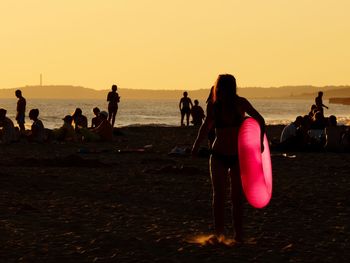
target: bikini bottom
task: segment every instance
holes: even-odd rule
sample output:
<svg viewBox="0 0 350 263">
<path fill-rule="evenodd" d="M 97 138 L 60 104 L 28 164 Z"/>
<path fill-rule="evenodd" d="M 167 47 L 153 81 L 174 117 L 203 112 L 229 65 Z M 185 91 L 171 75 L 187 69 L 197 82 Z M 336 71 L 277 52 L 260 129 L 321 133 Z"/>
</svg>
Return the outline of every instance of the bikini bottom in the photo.
<svg viewBox="0 0 350 263">
<path fill-rule="evenodd" d="M 228 155 L 219 153 L 213 151 L 211 154 L 212 158 L 214 158 L 222 163 L 226 169 L 233 168 L 237 166 L 238 164 L 238 155 L 236 154 L 232 155 Z"/>
</svg>

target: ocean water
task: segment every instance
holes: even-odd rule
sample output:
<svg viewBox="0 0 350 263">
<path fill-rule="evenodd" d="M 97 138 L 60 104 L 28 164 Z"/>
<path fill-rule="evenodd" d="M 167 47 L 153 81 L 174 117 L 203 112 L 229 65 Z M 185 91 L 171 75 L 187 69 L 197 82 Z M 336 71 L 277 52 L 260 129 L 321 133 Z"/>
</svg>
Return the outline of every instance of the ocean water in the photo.
<svg viewBox="0 0 350 263">
<path fill-rule="evenodd" d="M 116 126 L 118 127 L 134 125 L 180 126 L 179 99 L 170 99 L 168 100 L 129 100 L 121 101 L 117 115 Z M 62 125 L 62 119 L 65 115 L 73 113 L 76 107 L 80 107 L 89 120 L 89 126 L 93 116 L 92 109 L 97 106 L 102 110 L 107 110 L 107 102 L 103 100 L 57 100 L 29 99 L 27 102 L 27 115 L 30 109 L 37 108 L 41 111 L 39 117 L 43 122 L 45 127 L 50 128 L 56 128 Z M 286 124 L 294 120 L 296 116 L 307 114 L 313 102 L 312 100 L 268 99 L 250 99 L 251 104 L 262 114 L 265 119 L 267 124 Z M 339 124 L 350 124 L 350 105 L 328 104 L 328 100 L 323 102 L 329 106 L 329 110 L 325 109 L 325 116 L 333 115 L 337 116 Z M 7 116 L 14 121 L 17 98 L 12 99 L 0 99 L 0 108 L 4 108 L 8 111 Z M 30 128 L 31 122 L 27 116 L 26 120 L 26 126 Z M 205 109 L 205 103 L 200 101 L 200 105 Z"/>
</svg>

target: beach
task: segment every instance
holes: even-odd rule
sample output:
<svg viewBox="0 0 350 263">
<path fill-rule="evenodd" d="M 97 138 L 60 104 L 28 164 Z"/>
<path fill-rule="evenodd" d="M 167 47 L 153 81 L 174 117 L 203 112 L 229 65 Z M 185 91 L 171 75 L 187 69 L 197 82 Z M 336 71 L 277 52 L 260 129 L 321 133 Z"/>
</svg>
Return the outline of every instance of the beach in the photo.
<svg viewBox="0 0 350 263">
<path fill-rule="evenodd" d="M 190 158 L 186 153 L 167 155 L 176 146 L 182 148 L 191 147 L 198 130 L 193 127 L 172 127 L 140 126 L 119 128 L 114 143 L 88 143 L 42 144 L 20 143 L 0 146 L 0 262 L 348 262 L 350 258 L 349 239 L 350 154 L 325 152 L 271 152 L 273 175 L 273 195 L 270 203 L 265 209 L 255 209 L 245 203 L 244 227 L 246 243 L 231 246 L 219 245 L 204 245 L 198 242 L 200 237 L 210 235 L 213 231 L 211 207 L 211 188 L 207 157 Z M 283 125 L 267 126 L 268 139 L 279 138 Z M 227 233 L 232 235 L 230 205 L 227 201 Z"/>
</svg>

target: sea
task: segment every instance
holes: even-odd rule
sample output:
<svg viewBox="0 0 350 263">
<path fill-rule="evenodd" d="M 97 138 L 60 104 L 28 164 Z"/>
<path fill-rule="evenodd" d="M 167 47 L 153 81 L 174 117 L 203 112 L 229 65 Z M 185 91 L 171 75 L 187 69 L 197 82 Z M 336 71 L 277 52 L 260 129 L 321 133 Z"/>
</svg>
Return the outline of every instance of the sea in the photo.
<svg viewBox="0 0 350 263">
<path fill-rule="evenodd" d="M 120 102 L 115 126 L 119 127 L 147 125 L 160 126 L 180 126 L 179 99 L 155 100 L 125 100 Z M 27 116 L 30 109 L 37 108 L 41 111 L 39 117 L 43 122 L 46 128 L 59 128 L 63 123 L 62 118 L 66 115 L 72 114 L 77 107 L 81 108 L 85 116 L 87 116 L 90 126 L 93 115 L 92 109 L 97 106 L 102 110 L 107 110 L 107 102 L 101 99 L 89 100 L 43 99 L 27 99 Z M 265 119 L 266 123 L 270 125 L 283 124 L 287 124 L 294 120 L 299 115 L 304 115 L 308 113 L 313 102 L 311 99 L 248 99 L 251 103 L 262 115 Z M 332 104 L 328 104 L 328 100 L 324 100 L 324 104 L 329 105 L 329 110 L 325 109 L 325 116 L 335 115 L 340 125 L 350 125 L 350 105 Z M 0 108 L 7 109 L 7 116 L 15 122 L 16 107 L 17 99 L 0 99 Z M 26 116 L 26 127 L 30 128 L 31 122 Z M 205 105 L 203 100 L 200 104 L 205 111 Z"/>
</svg>

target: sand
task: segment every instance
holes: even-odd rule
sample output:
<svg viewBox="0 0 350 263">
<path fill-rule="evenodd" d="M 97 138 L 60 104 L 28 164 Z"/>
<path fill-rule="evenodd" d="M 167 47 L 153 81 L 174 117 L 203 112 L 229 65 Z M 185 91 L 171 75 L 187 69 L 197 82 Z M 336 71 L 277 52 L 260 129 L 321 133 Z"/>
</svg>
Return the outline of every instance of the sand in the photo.
<svg viewBox="0 0 350 263">
<path fill-rule="evenodd" d="M 342 153 L 272 152 L 274 183 L 273 197 L 269 206 L 258 211 L 245 203 L 245 221 L 246 243 L 232 246 L 218 245 L 203 245 L 191 242 L 199 237 L 211 234 L 213 230 L 211 212 L 211 191 L 207 158 L 191 158 L 187 156 L 168 156 L 168 152 L 176 145 L 191 145 L 197 133 L 196 128 L 143 127 L 122 128 L 113 144 L 36 144 L 22 143 L 0 146 L 0 262 L 349 262 L 349 236 L 350 153 Z M 269 126 L 268 131 L 269 138 L 278 137 L 282 126 Z M 228 202 L 227 204 L 227 234 L 232 235 Z"/>
</svg>

